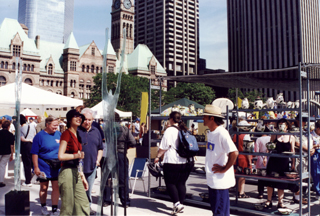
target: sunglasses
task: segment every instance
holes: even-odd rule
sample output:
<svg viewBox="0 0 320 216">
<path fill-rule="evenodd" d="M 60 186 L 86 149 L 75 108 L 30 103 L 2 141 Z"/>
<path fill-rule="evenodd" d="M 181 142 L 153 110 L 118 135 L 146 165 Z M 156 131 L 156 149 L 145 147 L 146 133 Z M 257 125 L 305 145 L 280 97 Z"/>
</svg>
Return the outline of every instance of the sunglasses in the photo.
<svg viewBox="0 0 320 216">
<path fill-rule="evenodd" d="M 78 118 L 76 117 L 81 117 L 81 115 L 80 114 L 76 114 L 72 117 Z"/>
</svg>

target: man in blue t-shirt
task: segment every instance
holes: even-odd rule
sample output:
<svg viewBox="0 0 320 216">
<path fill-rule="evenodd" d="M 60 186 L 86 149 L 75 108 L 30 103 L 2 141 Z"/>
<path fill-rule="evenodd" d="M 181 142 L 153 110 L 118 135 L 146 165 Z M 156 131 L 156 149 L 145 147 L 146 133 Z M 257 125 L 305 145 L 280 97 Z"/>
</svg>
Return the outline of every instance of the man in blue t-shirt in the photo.
<svg viewBox="0 0 320 216">
<path fill-rule="evenodd" d="M 97 167 L 100 166 L 100 161 L 102 157 L 103 153 L 103 145 L 102 138 L 99 131 L 96 127 L 92 127 L 93 117 L 93 111 L 89 108 L 84 108 L 81 112 L 85 117 L 84 121 L 80 127 L 78 127 L 78 132 L 79 136 L 82 146 L 82 150 L 85 154 L 83 161 L 83 172 L 89 185 L 89 189 L 86 192 L 91 206 L 92 201 L 91 194 L 92 189 L 96 174 Z M 96 213 L 91 209 L 90 214 Z"/>
<path fill-rule="evenodd" d="M 46 205 L 47 192 L 48 186 L 49 181 L 51 181 L 52 187 L 52 192 L 51 196 L 52 202 L 52 215 L 59 215 L 58 208 L 59 193 L 58 178 L 60 163 L 58 160 L 58 154 L 60 143 L 60 139 L 61 133 L 57 130 L 59 125 L 58 119 L 51 116 L 45 119 L 46 128 L 38 133 L 34 138 L 31 150 L 33 164 L 34 166 L 34 172 L 38 177 L 42 171 L 46 175 L 46 179 L 38 178 L 40 182 L 40 193 L 41 211 L 43 215 L 49 215 Z"/>
</svg>

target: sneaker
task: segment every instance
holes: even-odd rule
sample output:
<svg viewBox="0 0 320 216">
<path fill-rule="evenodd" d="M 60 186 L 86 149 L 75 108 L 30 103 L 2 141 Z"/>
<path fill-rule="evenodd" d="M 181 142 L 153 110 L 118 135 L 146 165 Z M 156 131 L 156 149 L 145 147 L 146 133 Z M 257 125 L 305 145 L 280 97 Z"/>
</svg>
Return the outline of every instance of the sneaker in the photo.
<svg viewBox="0 0 320 216">
<path fill-rule="evenodd" d="M 180 204 L 174 208 L 176 208 L 176 213 L 181 213 L 179 212 L 183 211 L 184 207 L 183 204 Z"/>
<path fill-rule="evenodd" d="M 51 214 L 49 215 L 54 216 L 59 216 L 60 214 L 60 210 L 58 208 L 56 212 L 51 212 Z"/>
<path fill-rule="evenodd" d="M 31 187 L 32 187 L 32 186 L 31 182 L 30 184 L 22 183 L 22 186 Z"/>
<path fill-rule="evenodd" d="M 41 209 L 42 215 L 49 216 L 50 215 L 49 211 L 48 211 L 46 206 L 45 206 L 41 207 Z"/>
</svg>

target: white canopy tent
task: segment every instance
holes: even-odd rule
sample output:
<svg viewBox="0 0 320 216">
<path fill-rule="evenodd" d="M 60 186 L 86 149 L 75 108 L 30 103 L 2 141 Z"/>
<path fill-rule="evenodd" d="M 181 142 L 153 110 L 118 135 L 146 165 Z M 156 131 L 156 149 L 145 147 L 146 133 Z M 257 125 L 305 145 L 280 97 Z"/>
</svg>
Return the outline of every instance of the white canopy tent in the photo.
<svg viewBox="0 0 320 216">
<path fill-rule="evenodd" d="M 66 96 L 61 95 L 28 85 L 29 84 L 22 83 L 21 100 L 21 108 L 38 108 L 44 112 L 45 108 L 54 108 L 71 107 L 75 107 L 81 105 L 83 105 L 83 101 L 78 99 L 74 99 Z M 11 83 L 4 86 L 0 88 L 0 108 L 14 108 L 16 103 L 15 98 L 15 83 Z"/>
<path fill-rule="evenodd" d="M 19 113 L 25 116 L 37 116 L 33 111 L 28 108 L 25 109 Z"/>
<path fill-rule="evenodd" d="M 97 118 L 103 118 L 103 110 L 102 101 L 90 109 L 95 112 L 95 113 L 94 117 Z M 125 118 L 131 118 L 132 120 L 132 112 L 124 112 L 117 109 L 114 111 L 118 113 L 120 117 Z"/>
</svg>

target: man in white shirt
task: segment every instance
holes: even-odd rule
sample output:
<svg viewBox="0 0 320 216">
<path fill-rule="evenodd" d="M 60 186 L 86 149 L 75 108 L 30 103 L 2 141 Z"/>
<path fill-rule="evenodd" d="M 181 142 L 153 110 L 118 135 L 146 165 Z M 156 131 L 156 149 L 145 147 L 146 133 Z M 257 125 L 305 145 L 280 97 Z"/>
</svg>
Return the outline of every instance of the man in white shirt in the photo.
<svg viewBox="0 0 320 216">
<path fill-rule="evenodd" d="M 31 116 L 29 119 L 29 123 L 30 127 L 34 127 L 36 129 L 37 124 L 35 123 L 33 118 Z"/>
<path fill-rule="evenodd" d="M 207 145 L 205 167 L 207 183 L 209 190 L 209 197 L 211 208 L 213 215 L 223 215 L 225 216 L 230 215 L 230 210 L 229 189 L 235 185 L 235 177 L 233 167 L 238 155 L 238 151 L 227 130 L 223 126 L 224 120 L 223 122 L 224 116 L 221 115 L 221 108 L 213 105 L 206 105 L 205 109 L 203 114 L 204 126 L 208 126 L 210 130 L 207 137 L 208 140 Z"/>
</svg>

